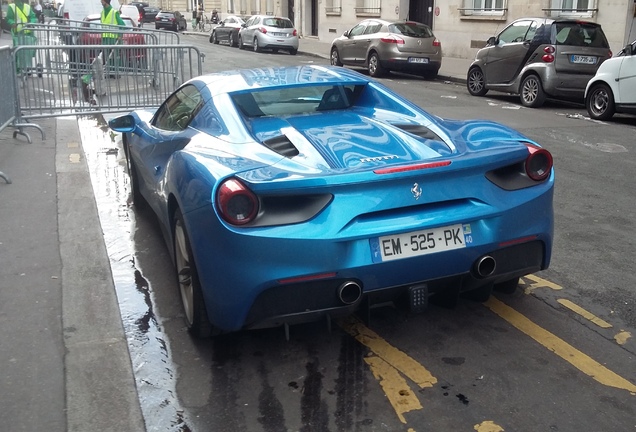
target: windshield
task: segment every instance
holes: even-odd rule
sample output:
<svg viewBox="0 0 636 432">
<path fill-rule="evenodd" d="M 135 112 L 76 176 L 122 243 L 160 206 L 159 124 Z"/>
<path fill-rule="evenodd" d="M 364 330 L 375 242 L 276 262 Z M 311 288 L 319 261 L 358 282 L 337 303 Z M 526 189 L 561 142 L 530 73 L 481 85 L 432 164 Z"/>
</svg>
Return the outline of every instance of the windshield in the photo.
<svg viewBox="0 0 636 432">
<path fill-rule="evenodd" d="M 566 22 L 564 23 L 556 23 L 556 41 L 559 45 L 582 46 L 586 46 L 602 48 L 609 48 L 608 42 L 600 26 L 589 23 Z"/>
</svg>

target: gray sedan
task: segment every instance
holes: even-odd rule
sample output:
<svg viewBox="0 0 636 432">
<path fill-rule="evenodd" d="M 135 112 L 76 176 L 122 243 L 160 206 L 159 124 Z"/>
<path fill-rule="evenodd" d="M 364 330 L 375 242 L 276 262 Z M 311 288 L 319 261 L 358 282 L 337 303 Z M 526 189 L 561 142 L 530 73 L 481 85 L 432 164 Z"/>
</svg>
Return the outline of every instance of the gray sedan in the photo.
<svg viewBox="0 0 636 432">
<path fill-rule="evenodd" d="M 349 66 L 367 68 L 370 76 L 377 77 L 393 70 L 421 75 L 429 79 L 435 78 L 441 66 L 442 58 L 442 49 L 441 44 L 427 25 L 411 21 L 386 21 L 378 19 L 369 19 L 361 22 L 333 41 L 331 49 L 331 64 L 338 66 Z"/>
<path fill-rule="evenodd" d="M 282 17 L 278 17 L 267 15 L 254 15 L 248 19 L 239 32 L 239 48 L 243 49 L 247 46 L 251 46 L 256 53 L 266 49 L 276 52 L 283 50 L 287 51 L 292 55 L 297 54 L 299 42 L 298 34 L 290 19 Z"/>
</svg>

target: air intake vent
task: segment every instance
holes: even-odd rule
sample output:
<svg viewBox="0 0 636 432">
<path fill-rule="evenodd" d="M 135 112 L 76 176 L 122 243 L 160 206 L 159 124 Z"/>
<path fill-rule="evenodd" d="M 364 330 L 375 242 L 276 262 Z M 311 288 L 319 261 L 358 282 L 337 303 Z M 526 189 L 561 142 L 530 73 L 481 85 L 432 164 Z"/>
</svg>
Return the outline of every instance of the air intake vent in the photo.
<svg viewBox="0 0 636 432">
<path fill-rule="evenodd" d="M 394 126 L 399 128 L 404 131 L 425 139 L 429 139 L 433 140 L 442 141 L 440 137 L 428 128 L 424 126 L 420 125 L 408 124 L 396 124 Z"/>
<path fill-rule="evenodd" d="M 269 139 L 263 142 L 264 145 L 273 151 L 282 155 L 286 157 L 291 158 L 299 154 L 298 150 L 285 135 L 282 135 L 277 137 Z"/>
</svg>

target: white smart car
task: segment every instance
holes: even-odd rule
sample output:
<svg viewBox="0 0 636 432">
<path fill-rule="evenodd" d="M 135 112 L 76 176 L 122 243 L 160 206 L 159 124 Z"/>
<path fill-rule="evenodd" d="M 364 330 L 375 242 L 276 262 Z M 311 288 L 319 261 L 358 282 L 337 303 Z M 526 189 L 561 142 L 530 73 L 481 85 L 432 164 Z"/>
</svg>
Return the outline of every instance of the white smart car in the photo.
<svg viewBox="0 0 636 432">
<path fill-rule="evenodd" d="M 601 65 L 593 78 L 588 82 L 585 93 L 585 101 L 587 110 L 591 118 L 601 120 L 610 119 L 616 112 L 623 113 L 636 113 L 636 40 L 626 46 L 617 56 L 604 61 Z"/>
</svg>

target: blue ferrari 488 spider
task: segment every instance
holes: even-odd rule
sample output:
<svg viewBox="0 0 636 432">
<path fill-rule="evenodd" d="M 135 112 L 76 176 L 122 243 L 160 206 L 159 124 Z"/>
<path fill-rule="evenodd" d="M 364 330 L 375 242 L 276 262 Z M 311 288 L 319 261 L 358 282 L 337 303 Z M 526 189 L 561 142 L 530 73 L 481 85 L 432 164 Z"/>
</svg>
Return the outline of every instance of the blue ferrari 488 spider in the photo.
<svg viewBox="0 0 636 432">
<path fill-rule="evenodd" d="M 149 205 L 157 215 L 176 266 L 177 281 L 189 330 L 196 336 L 289 324 L 352 313 L 360 308 L 391 301 L 416 311 L 422 309 L 431 297 L 453 299 L 464 293 L 483 300 L 494 290 L 514 291 L 520 277 L 549 267 L 553 234 L 553 170 L 551 153 L 516 131 L 494 122 L 444 120 L 430 114 L 374 80 L 345 68 L 312 65 L 231 71 L 200 76 L 181 85 L 158 109 L 136 111 L 109 121 L 110 127 L 122 135 L 135 205 Z"/>
</svg>

